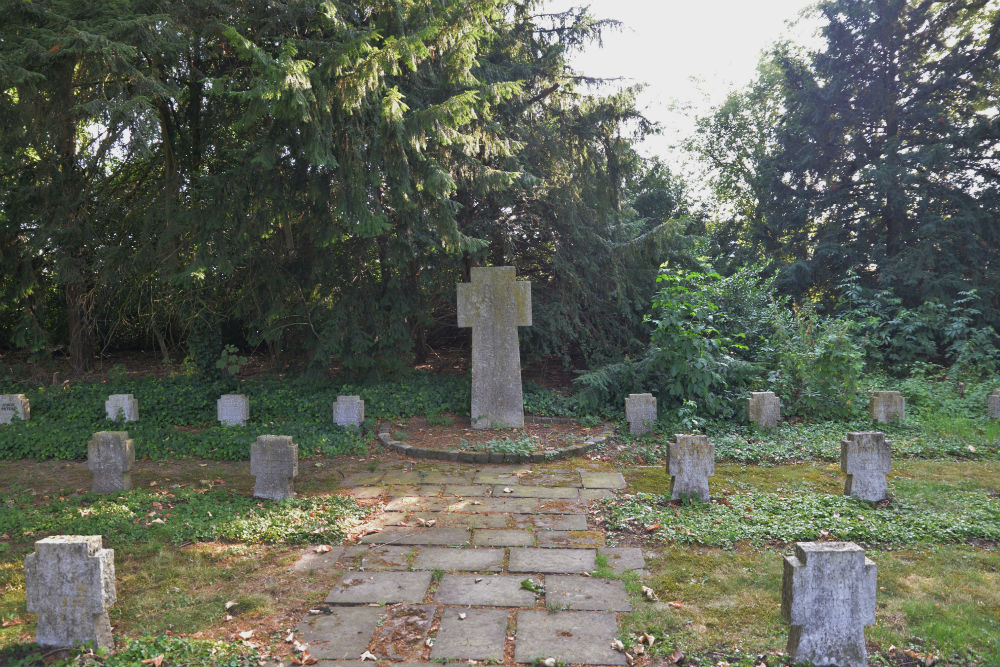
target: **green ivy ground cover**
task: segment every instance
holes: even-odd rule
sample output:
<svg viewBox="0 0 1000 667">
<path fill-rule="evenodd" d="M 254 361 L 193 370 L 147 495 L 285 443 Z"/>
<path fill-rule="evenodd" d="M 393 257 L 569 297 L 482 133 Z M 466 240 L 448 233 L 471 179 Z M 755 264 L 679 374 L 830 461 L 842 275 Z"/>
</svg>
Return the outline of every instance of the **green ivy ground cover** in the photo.
<svg viewBox="0 0 1000 667">
<path fill-rule="evenodd" d="M 440 412 L 468 413 L 470 389 L 468 377 L 415 373 L 398 380 L 368 384 L 340 384 L 274 379 L 208 381 L 190 377 L 120 377 L 101 382 L 77 383 L 67 386 L 5 387 L 3 391 L 26 393 L 31 404 L 31 419 L 0 428 L 0 459 L 84 459 L 90 435 L 99 430 L 127 430 L 135 441 L 137 457 L 158 459 L 189 456 L 218 460 L 241 460 L 249 457 L 249 445 L 261 434 L 292 435 L 302 455 L 355 453 L 364 450 L 365 438 L 332 423 L 332 405 L 338 395 L 361 395 L 369 424 L 379 419 L 402 418 Z M 571 415 L 573 410 L 572 400 L 530 383 L 525 386 L 525 410 L 534 415 Z M 249 397 L 250 421 L 246 427 L 224 427 L 216 421 L 216 400 L 224 393 L 243 393 Z M 103 405 L 109 394 L 132 393 L 139 403 L 139 421 L 121 425 L 106 419 Z"/>
<path fill-rule="evenodd" d="M 905 545 L 964 542 L 973 539 L 1000 540 L 1000 499 L 981 491 L 950 490 L 946 505 L 928 503 L 926 497 L 917 495 L 895 499 L 887 508 L 845 496 L 818 493 L 736 492 L 708 503 L 698 502 L 676 506 L 667 495 L 641 493 L 621 499 L 605 500 L 602 505 L 607 527 L 612 530 L 648 533 L 655 540 L 667 543 L 693 543 L 719 547 L 731 547 L 743 540 L 757 544 L 825 539 L 851 541 L 867 545 Z"/>
<path fill-rule="evenodd" d="M 165 667 L 172 666 L 256 667 L 261 664 L 260 652 L 241 642 L 224 642 L 168 636 L 145 636 L 134 639 L 121 638 L 122 645 L 113 653 L 102 650 L 95 652 L 88 648 L 77 649 L 65 658 L 43 657 L 43 651 L 33 644 L 19 644 L 0 651 L 0 663 L 10 667 L 27 667 L 45 664 L 51 667 L 137 667 L 142 665 L 161 664 Z M 159 657 L 160 662 L 153 663 Z"/>
<path fill-rule="evenodd" d="M 274 503 L 257 500 L 244 493 L 216 488 L 202 490 L 183 488 L 172 490 L 137 489 L 112 495 L 92 494 L 44 495 L 38 496 L 23 492 L 0 494 L 0 532 L 15 543 L 27 543 L 54 534 L 104 535 L 107 547 L 114 548 L 145 542 L 180 544 L 214 540 L 247 543 L 293 544 L 340 541 L 348 528 L 362 519 L 366 512 L 354 499 L 337 495 L 290 499 Z"/>
</svg>

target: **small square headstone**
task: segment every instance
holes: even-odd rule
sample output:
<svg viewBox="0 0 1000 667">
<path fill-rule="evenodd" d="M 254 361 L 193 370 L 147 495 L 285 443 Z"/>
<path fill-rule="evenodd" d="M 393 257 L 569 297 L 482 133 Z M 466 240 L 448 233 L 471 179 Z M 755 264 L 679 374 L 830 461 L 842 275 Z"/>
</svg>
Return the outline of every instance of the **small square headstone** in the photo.
<svg viewBox="0 0 1000 667">
<path fill-rule="evenodd" d="M 991 419 L 1000 419 L 1000 389 L 996 389 L 988 398 L 988 414 Z"/>
<path fill-rule="evenodd" d="M 886 440 L 883 432 L 849 432 L 841 444 L 841 470 L 847 474 L 844 494 L 873 502 L 884 500 L 888 494 L 886 476 L 891 470 L 891 443 Z"/>
<path fill-rule="evenodd" d="M 795 555 L 784 558 L 781 616 L 791 625 L 786 651 L 797 662 L 810 662 L 816 665 L 835 665 L 839 667 L 865 667 L 867 659 L 864 634 L 864 626 L 875 624 L 876 594 L 876 565 L 866 557 L 863 548 L 851 542 L 801 542 L 795 544 Z"/>
<path fill-rule="evenodd" d="M 0 424 L 11 424 L 14 417 L 24 421 L 28 420 L 30 416 L 30 404 L 25 394 L 5 394 L 0 396 Z"/>
<path fill-rule="evenodd" d="M 109 420 L 129 422 L 138 420 L 138 405 L 137 401 L 132 394 L 117 394 L 109 396 L 105 404 L 106 415 Z"/>
<path fill-rule="evenodd" d="M 135 461 L 134 441 L 129 438 L 128 432 L 120 431 L 95 432 L 88 444 L 88 467 L 92 474 L 92 493 L 113 493 L 131 489 L 132 485 L 131 474 Z"/>
<path fill-rule="evenodd" d="M 246 426 L 249 418 L 249 401 L 247 396 L 240 394 L 227 394 L 220 397 L 217 402 L 217 411 L 218 421 L 224 425 L 231 426 L 235 425 L 242 426 Z"/>
<path fill-rule="evenodd" d="M 260 435 L 251 447 L 251 473 L 256 479 L 253 496 L 257 498 L 272 500 L 281 500 L 294 497 L 294 480 L 298 472 L 298 447 L 290 436 L 270 435 Z"/>
<path fill-rule="evenodd" d="M 102 548 L 102 537 L 98 535 L 85 536 L 59 535 L 35 542 L 35 551 L 25 558 L 25 588 L 27 611 L 37 614 L 36 643 L 45 648 L 70 648 L 91 640 L 99 648 L 114 648 L 107 610 L 116 602 L 114 550 Z"/>
<path fill-rule="evenodd" d="M 625 408 L 626 418 L 629 424 L 630 435 L 642 435 L 651 431 L 653 425 L 657 419 L 657 399 L 650 393 L 630 394 L 625 401 Z"/>
<path fill-rule="evenodd" d="M 714 446 L 705 435 L 675 434 L 675 442 L 667 444 L 667 471 L 671 476 L 671 498 L 677 499 L 684 495 L 690 496 L 696 495 L 704 502 L 710 501 L 708 478 L 714 475 Z"/>
<path fill-rule="evenodd" d="M 776 428 L 781 418 L 781 411 L 780 400 L 774 392 L 752 392 L 747 401 L 747 413 L 749 421 L 763 428 Z"/>
<path fill-rule="evenodd" d="M 364 420 L 364 401 L 358 396 L 339 396 L 333 405 L 333 421 L 338 425 L 347 428 L 359 429 Z"/>
<path fill-rule="evenodd" d="M 881 423 L 886 423 L 894 419 L 902 421 L 905 417 L 905 400 L 901 393 L 897 391 L 877 391 L 872 393 L 869 406 L 871 419 Z"/>
</svg>

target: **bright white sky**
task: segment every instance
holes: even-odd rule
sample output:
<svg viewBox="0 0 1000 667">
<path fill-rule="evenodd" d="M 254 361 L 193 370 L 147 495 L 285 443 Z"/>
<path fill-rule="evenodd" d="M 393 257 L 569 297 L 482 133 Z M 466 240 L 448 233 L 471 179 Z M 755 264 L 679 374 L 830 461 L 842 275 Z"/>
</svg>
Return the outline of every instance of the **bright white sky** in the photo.
<svg viewBox="0 0 1000 667">
<path fill-rule="evenodd" d="M 588 5 L 594 17 L 616 19 L 624 23 L 622 31 L 605 33 L 603 48 L 593 45 L 584 52 L 572 55 L 571 62 L 576 70 L 591 76 L 612 77 L 622 76 L 647 85 L 638 102 L 646 116 L 663 124 L 663 135 L 650 138 L 640 148 L 644 154 L 661 156 L 670 167 L 685 173 L 684 156 L 673 146 L 693 132 L 695 115 L 703 115 L 724 100 L 728 92 L 747 83 L 753 78 L 760 54 L 780 38 L 790 38 L 797 43 L 815 47 L 820 43 L 815 35 L 820 22 L 814 15 L 800 20 L 796 26 L 789 28 L 788 23 L 800 18 L 802 10 L 812 5 L 813 0 L 549 0 L 544 11 L 562 11 L 571 7 Z"/>
</svg>

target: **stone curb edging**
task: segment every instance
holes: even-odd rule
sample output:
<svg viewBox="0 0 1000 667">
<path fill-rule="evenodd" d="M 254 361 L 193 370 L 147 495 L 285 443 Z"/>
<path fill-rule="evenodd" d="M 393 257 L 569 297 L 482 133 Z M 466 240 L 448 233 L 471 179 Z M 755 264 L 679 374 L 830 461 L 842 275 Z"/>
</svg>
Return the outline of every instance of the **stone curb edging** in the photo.
<svg viewBox="0 0 1000 667">
<path fill-rule="evenodd" d="M 604 442 L 613 432 L 611 426 L 606 426 L 604 432 L 600 435 L 589 437 L 582 444 L 553 452 L 539 452 L 528 455 L 512 453 L 498 453 L 467 451 L 447 451 L 414 446 L 391 438 L 391 422 L 382 422 L 377 428 L 377 436 L 382 445 L 401 454 L 417 458 L 469 463 L 494 463 L 499 464 L 540 463 L 565 459 L 585 454 Z M 560 424 L 577 423 L 574 419 L 560 417 L 526 416 L 524 422 L 539 424 Z"/>
</svg>

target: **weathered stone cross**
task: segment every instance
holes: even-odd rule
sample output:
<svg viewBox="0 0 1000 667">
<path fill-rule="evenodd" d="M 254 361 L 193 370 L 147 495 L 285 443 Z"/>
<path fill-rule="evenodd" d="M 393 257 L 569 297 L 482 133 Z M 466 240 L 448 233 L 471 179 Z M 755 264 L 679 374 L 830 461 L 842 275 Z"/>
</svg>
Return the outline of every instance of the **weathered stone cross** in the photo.
<svg viewBox="0 0 1000 667">
<path fill-rule="evenodd" d="M 532 326 L 530 281 L 515 281 L 515 268 L 510 266 L 500 267 L 474 267 L 471 271 L 471 282 L 458 284 L 458 327 L 471 327 L 473 332 L 472 355 L 471 420 L 474 428 L 507 427 L 523 427 L 524 421 L 519 349 L 517 331 L 517 326 Z"/>
</svg>

